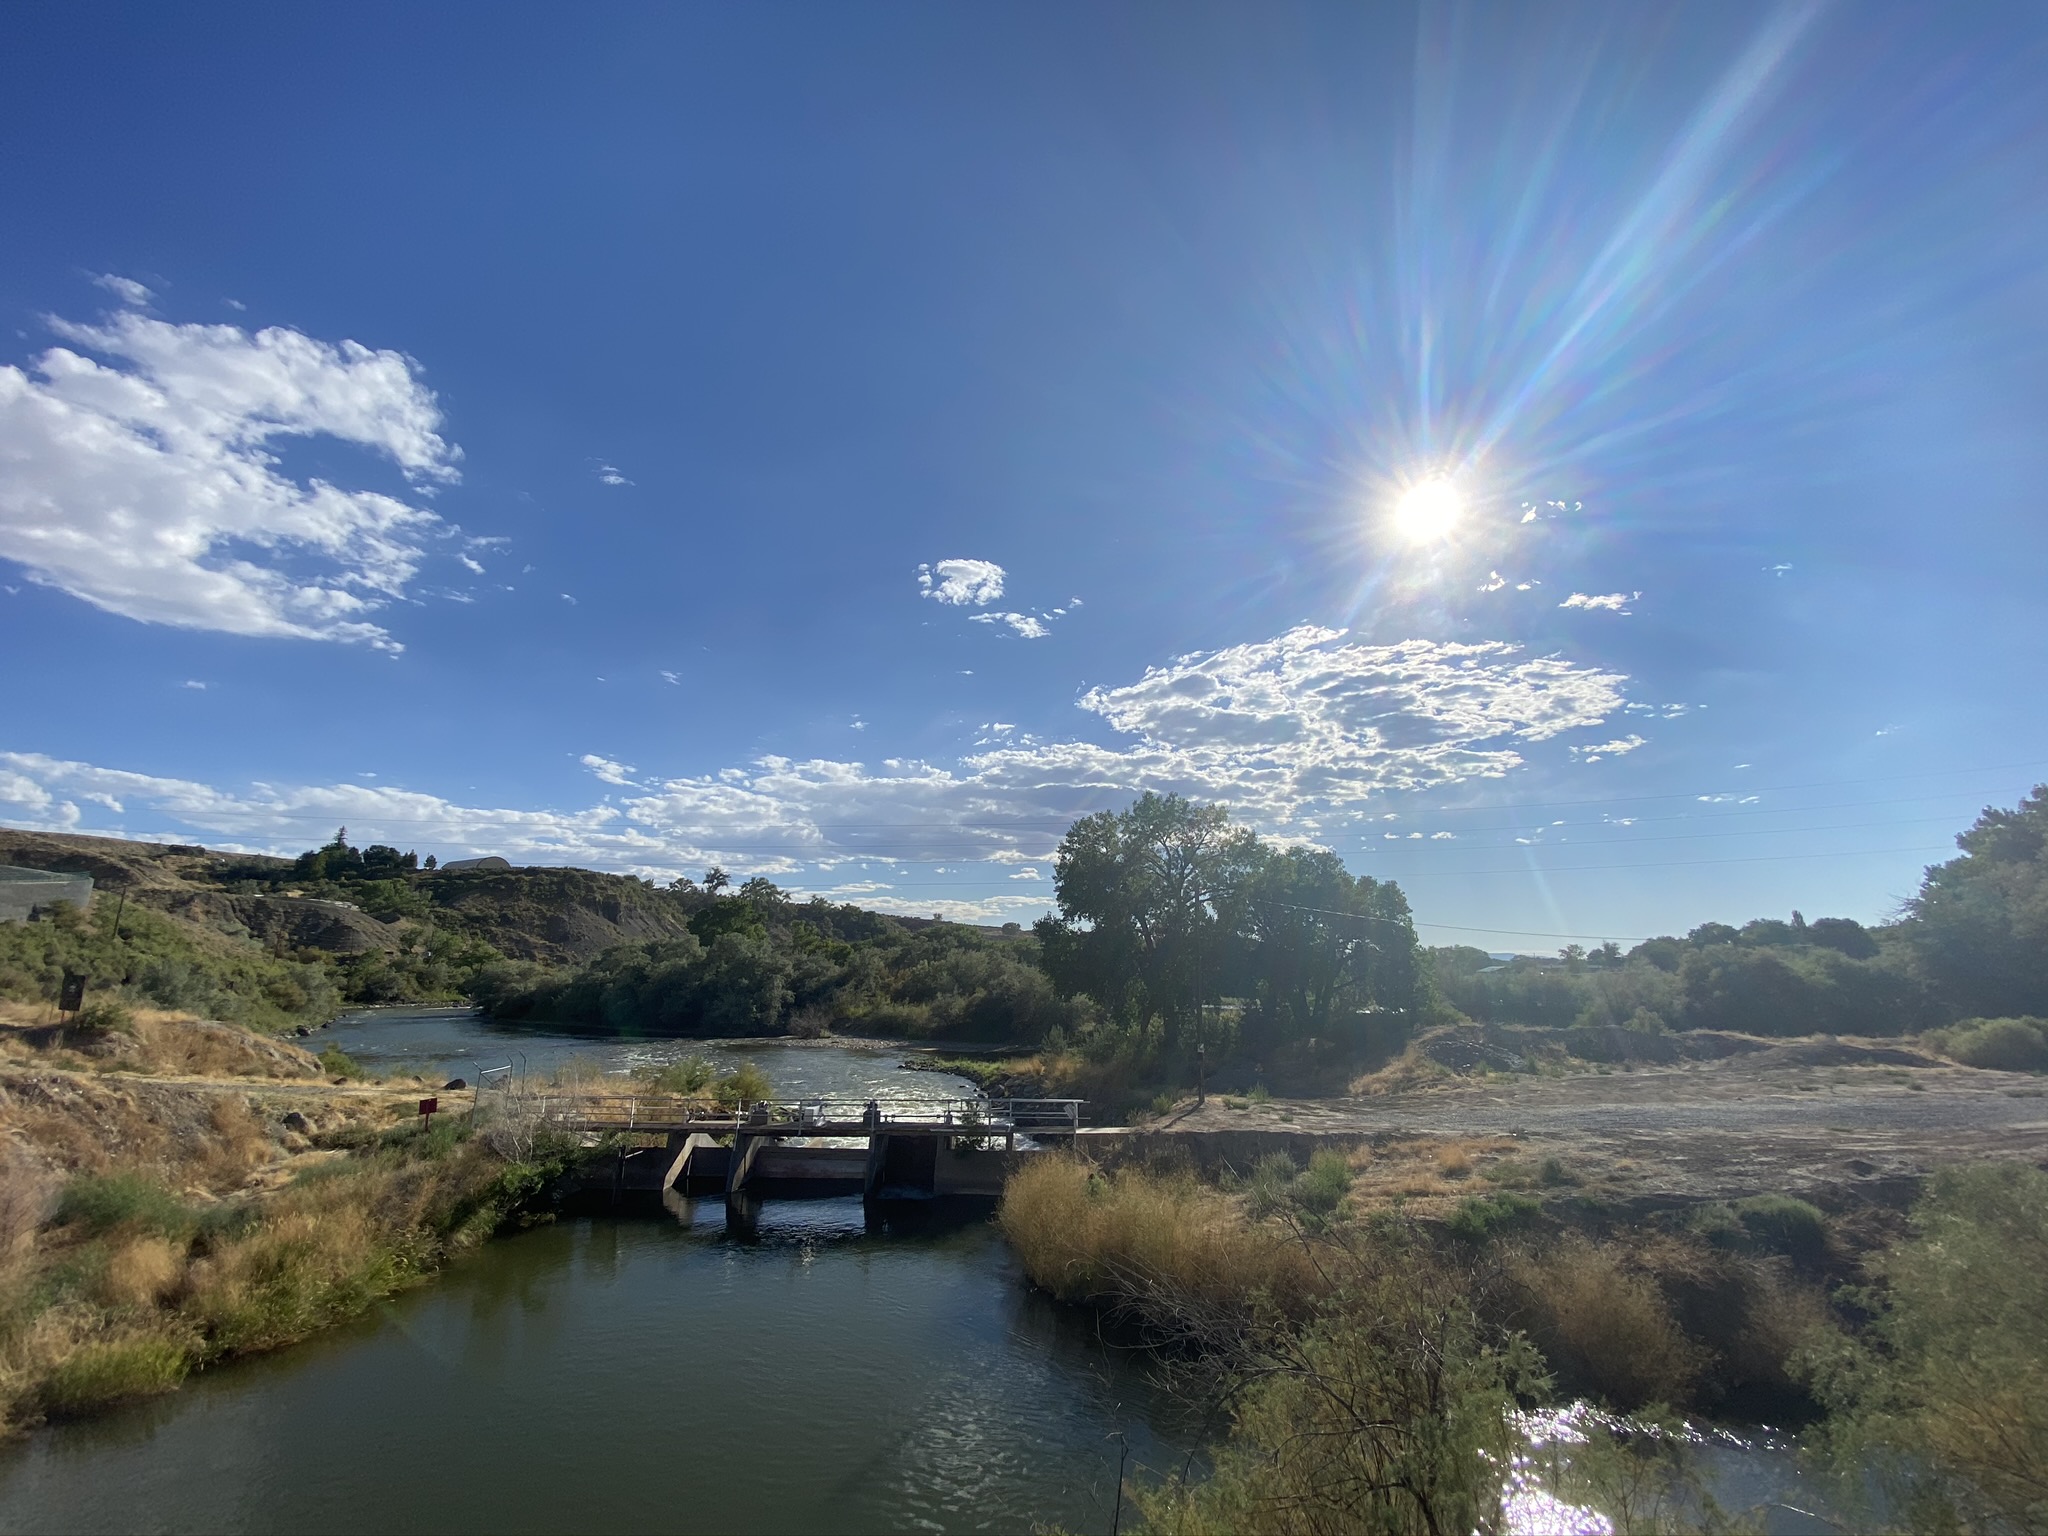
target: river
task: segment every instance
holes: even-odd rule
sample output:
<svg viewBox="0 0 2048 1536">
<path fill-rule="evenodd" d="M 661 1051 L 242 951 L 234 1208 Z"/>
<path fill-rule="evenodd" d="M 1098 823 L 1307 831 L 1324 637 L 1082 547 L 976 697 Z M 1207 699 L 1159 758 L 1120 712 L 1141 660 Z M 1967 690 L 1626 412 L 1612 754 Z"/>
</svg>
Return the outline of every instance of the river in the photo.
<svg viewBox="0 0 2048 1536">
<path fill-rule="evenodd" d="M 1031 1292 L 985 1218 L 908 1237 L 868 1234 L 858 1199 L 768 1203 L 753 1239 L 728 1238 L 718 1201 L 642 1217 L 576 1219 L 491 1243 L 427 1284 L 299 1347 L 203 1372 L 175 1395 L 37 1434 L 0 1452 L 0 1529 L 30 1531 L 798 1531 L 1110 1529 L 1124 1445 L 1134 1467 L 1180 1467 L 1197 1437 L 1136 1356 L 1101 1343 L 1084 1318 Z M 320 1035 L 369 1066 L 468 1076 L 503 1063 L 541 1074 L 582 1055 L 615 1072 L 697 1051 L 724 1068 L 752 1059 L 787 1096 L 961 1098 L 975 1091 L 957 1076 L 901 1070 L 899 1049 L 789 1042 L 614 1042 L 505 1030 L 460 1012 L 355 1015 Z"/>
<path fill-rule="evenodd" d="M 1136 1476 L 1183 1467 L 1205 1435 L 1136 1355 L 1102 1342 L 1085 1316 L 1031 1293 L 992 1227 L 978 1218 L 910 1236 L 868 1233 L 858 1199 L 767 1203 L 753 1237 L 728 1236 L 718 1201 L 653 1215 L 575 1219 L 490 1243 L 429 1283 L 299 1347 L 206 1371 L 175 1394 L 0 1447 L 0 1531 L 786 1532 L 1111 1530 L 1121 1457 Z M 546 1074 L 580 1056 L 616 1073 L 698 1052 L 724 1068 L 754 1060 L 787 1097 L 969 1097 L 972 1085 L 948 1074 L 903 1071 L 901 1049 L 836 1043 L 612 1041 L 506 1029 L 455 1010 L 353 1015 L 320 1035 L 368 1066 L 473 1078 L 479 1066 Z M 1710 1483 L 1731 1508 L 1768 1500 L 1770 1531 L 1829 1530 L 1810 1516 L 1790 1445 L 1764 1436 L 1722 1436 L 1707 1447 Z M 1590 1511 L 1552 1511 L 1516 1523 L 1528 1530 L 1598 1529 Z"/>
</svg>

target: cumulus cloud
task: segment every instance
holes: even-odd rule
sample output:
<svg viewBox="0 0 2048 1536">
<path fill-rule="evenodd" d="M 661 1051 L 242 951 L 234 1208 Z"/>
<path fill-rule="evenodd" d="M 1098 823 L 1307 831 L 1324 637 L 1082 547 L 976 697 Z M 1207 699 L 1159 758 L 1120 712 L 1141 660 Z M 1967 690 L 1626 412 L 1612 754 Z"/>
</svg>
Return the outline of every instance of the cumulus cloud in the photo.
<svg viewBox="0 0 2048 1536">
<path fill-rule="evenodd" d="M 1041 618 L 1019 612 L 991 612 L 972 616 L 972 622 L 1006 625 L 1017 634 L 1026 639 L 1044 638 L 1051 633 L 1047 623 Z"/>
<path fill-rule="evenodd" d="M 130 278 L 110 273 L 94 275 L 93 281 L 96 285 L 115 295 L 126 305 L 138 307 L 148 304 L 154 296 L 152 290 L 141 283 Z"/>
<path fill-rule="evenodd" d="M 500 853 L 519 862 L 573 863 L 663 877 L 698 872 L 708 863 L 778 877 L 865 859 L 950 866 L 975 861 L 1043 872 L 1068 821 L 1152 788 L 1229 803 L 1235 815 L 1276 836 L 1297 836 L 1321 814 L 1357 810 L 1384 793 L 1417 791 L 1508 775 L 1538 743 L 1602 723 L 1622 706 L 1625 677 L 1499 643 L 1355 644 L 1340 631 L 1302 627 L 1268 641 L 1183 656 L 1125 686 L 1094 688 L 1078 704 L 1117 737 L 1109 744 L 991 732 L 950 764 L 886 757 L 877 762 L 766 757 L 699 776 L 661 778 L 593 753 L 581 761 L 599 780 L 628 792 L 586 809 L 518 811 L 467 806 L 429 794 L 360 785 L 222 788 L 21 753 L 0 753 L 0 796 L 19 818 L 56 829 L 77 825 L 82 797 L 104 792 L 127 805 L 128 833 L 235 838 L 271 851 L 297 852 L 345 821 L 358 836 L 451 852 Z"/>
<path fill-rule="evenodd" d="M 1619 593 L 1592 595 L 1574 592 L 1559 604 L 1559 608 L 1611 612 L 1626 615 L 1632 611 L 1625 605 L 1639 599 L 1643 593 L 1637 591 L 1631 594 Z"/>
<path fill-rule="evenodd" d="M 947 559 L 918 566 L 917 577 L 921 595 L 951 606 L 984 606 L 1004 595 L 1006 574 L 1004 568 L 990 561 L 975 559 Z"/>
<path fill-rule="evenodd" d="M 401 648 L 371 614 L 404 592 L 424 556 L 424 540 L 449 530 L 434 514 L 404 499 L 285 474 L 278 455 L 287 440 L 326 436 L 365 448 L 393 463 L 416 489 L 455 482 L 460 451 L 442 437 L 439 406 L 406 357 L 348 341 L 332 345 L 280 327 L 250 333 L 232 325 L 171 324 L 128 310 L 97 326 L 50 322 L 70 346 L 51 347 L 28 369 L 0 365 L 0 556 L 19 562 L 34 580 L 139 621 L 255 636 L 290 636 Z"/>
<path fill-rule="evenodd" d="M 1631 752 L 1646 744 L 1646 738 L 1633 733 L 1627 736 L 1592 745 L 1575 745 L 1570 748 L 1572 755 L 1581 762 L 1592 763 Z"/>
<path fill-rule="evenodd" d="M 613 465 L 600 461 L 596 467 L 597 476 L 601 483 L 610 486 L 626 486 L 635 483 L 626 477 Z"/>
</svg>

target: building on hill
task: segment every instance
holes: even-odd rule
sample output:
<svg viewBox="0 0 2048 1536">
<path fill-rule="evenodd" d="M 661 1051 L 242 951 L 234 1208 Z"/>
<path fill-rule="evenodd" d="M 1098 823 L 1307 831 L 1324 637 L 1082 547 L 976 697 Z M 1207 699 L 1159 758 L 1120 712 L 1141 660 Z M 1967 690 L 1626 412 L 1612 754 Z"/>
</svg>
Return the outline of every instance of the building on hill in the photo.
<svg viewBox="0 0 2048 1536">
<path fill-rule="evenodd" d="M 502 856 L 483 856 L 475 858 L 449 861 L 439 865 L 438 872 L 443 873 L 470 872 L 500 872 L 509 871 L 514 867 Z"/>
<path fill-rule="evenodd" d="M 41 909 L 60 901 L 67 902 L 82 911 L 90 904 L 94 882 L 90 875 L 59 872 L 0 865 L 0 921 L 28 921 Z"/>
</svg>

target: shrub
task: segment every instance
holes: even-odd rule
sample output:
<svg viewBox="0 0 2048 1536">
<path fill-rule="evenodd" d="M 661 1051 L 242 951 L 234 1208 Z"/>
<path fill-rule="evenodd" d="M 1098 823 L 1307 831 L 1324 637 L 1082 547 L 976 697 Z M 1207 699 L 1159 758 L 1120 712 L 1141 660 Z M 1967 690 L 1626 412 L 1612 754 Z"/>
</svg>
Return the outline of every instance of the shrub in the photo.
<svg viewBox="0 0 2048 1536">
<path fill-rule="evenodd" d="M 733 1072 L 717 1080 L 713 1089 L 714 1096 L 721 1105 L 735 1107 L 743 1103 L 765 1100 L 773 1096 L 773 1084 L 764 1071 L 754 1062 L 745 1062 Z"/>
<path fill-rule="evenodd" d="M 1514 1295 L 1513 1320 L 1529 1334 L 1568 1392 L 1598 1396 L 1621 1411 L 1685 1400 L 1702 1364 L 1700 1351 L 1686 1339 L 1661 1292 L 1650 1278 L 1624 1265 L 1618 1253 L 1572 1233 L 1542 1253 L 1523 1253 L 1510 1261 L 1508 1272 Z"/>
<path fill-rule="evenodd" d="M 641 1077 L 651 1091 L 684 1095 L 698 1095 L 712 1084 L 716 1069 L 702 1056 L 693 1054 L 657 1068 L 647 1069 Z"/>
<path fill-rule="evenodd" d="M 2048 1073 L 2048 1021 L 2035 1018 L 1969 1019 L 1947 1030 L 1935 1032 L 1931 1037 L 1948 1056 L 1965 1065 L 1982 1069 Z"/>
<path fill-rule="evenodd" d="M 44 1408 L 53 1417 L 76 1416 L 122 1400 L 174 1390 L 189 1369 L 192 1354 L 184 1342 L 158 1335 L 132 1339 L 87 1343 L 60 1360 L 43 1379 L 41 1392 Z"/>
<path fill-rule="evenodd" d="M 353 1079 L 363 1077 L 363 1070 L 358 1063 L 337 1047 L 330 1044 L 320 1054 L 319 1061 L 322 1069 L 328 1076 Z"/>
<path fill-rule="evenodd" d="M 1335 1214 L 1352 1184 L 1353 1176 L 1346 1155 L 1334 1149 L 1324 1147 L 1312 1155 L 1309 1168 L 1294 1181 L 1292 1193 L 1296 1204 L 1304 1214 L 1319 1222 L 1325 1222 Z"/>
<path fill-rule="evenodd" d="M 1540 1393 L 1545 1383 L 1527 1341 L 1502 1336 L 1479 1319 L 1457 1275 L 1439 1270 L 1424 1253 L 1359 1253 L 1342 1288 L 1304 1330 L 1252 1329 L 1238 1339 L 1213 1339 L 1246 1387 L 1228 1441 L 1216 1454 L 1214 1472 L 1202 1481 L 1175 1480 L 1135 1495 L 1149 1528 L 1195 1536 L 1248 1532 L 1303 1533 L 1368 1532 L 1378 1536 L 1419 1536 L 1493 1528 L 1499 1511 L 1500 1473 L 1516 1449 L 1510 1414 L 1518 1397 Z"/>
<path fill-rule="evenodd" d="M 1284 1310 L 1299 1311 L 1323 1283 L 1300 1246 L 1279 1229 L 1246 1224 L 1230 1200 L 1187 1179 L 1129 1169 L 1106 1175 L 1071 1154 L 1038 1154 L 1008 1180 L 996 1219 L 1033 1282 L 1063 1300 L 1143 1304 L 1164 1291 L 1225 1312 L 1238 1313 L 1263 1294 Z"/>
<path fill-rule="evenodd" d="M 72 1027 L 80 1031 L 101 1034 L 112 1032 L 132 1033 L 134 1020 L 131 1010 L 117 1002 L 103 999 L 92 1002 L 78 1011 L 74 1018 Z"/>
<path fill-rule="evenodd" d="M 1882 1349 L 1844 1340 L 1814 1353 L 1812 1369 L 1818 1392 L 1834 1413 L 1829 1436 L 1852 1485 L 1877 1477 L 1917 1529 L 2048 1529 L 2048 1369 L 2048 1173 L 2023 1165 L 2001 1164 L 1939 1171 L 1913 1213 L 1918 1234 L 1872 1265 L 1885 1284 L 1873 1328 Z"/>
<path fill-rule="evenodd" d="M 1485 1243 L 1500 1235 L 1528 1227 L 1540 1217 L 1540 1203 L 1529 1197 L 1508 1190 L 1491 1195 L 1473 1196 L 1464 1200 L 1447 1221 L 1447 1228 L 1452 1236 L 1462 1241 L 1476 1244 Z"/>
<path fill-rule="evenodd" d="M 189 1235 L 199 1225 L 195 1213 L 181 1198 L 154 1180 L 133 1171 L 101 1175 L 79 1175 L 65 1184 L 52 1219 L 59 1224 L 76 1224 L 95 1234 L 125 1226 L 169 1236 Z"/>
<path fill-rule="evenodd" d="M 1826 1256 L 1827 1228 L 1825 1215 L 1808 1202 L 1783 1195 L 1758 1195 L 1735 1203 L 1734 1215 L 1753 1246 L 1764 1251 L 1782 1254 L 1804 1264 L 1817 1262 Z"/>
</svg>

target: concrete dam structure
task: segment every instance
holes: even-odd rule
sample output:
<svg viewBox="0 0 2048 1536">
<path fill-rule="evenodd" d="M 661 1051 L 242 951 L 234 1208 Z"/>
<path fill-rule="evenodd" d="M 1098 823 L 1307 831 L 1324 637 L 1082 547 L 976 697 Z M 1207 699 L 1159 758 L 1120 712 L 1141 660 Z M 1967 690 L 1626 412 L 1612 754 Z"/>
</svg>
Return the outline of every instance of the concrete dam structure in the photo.
<svg viewBox="0 0 2048 1536">
<path fill-rule="evenodd" d="M 1081 1100 L 987 1100 L 839 1103 L 822 1100 L 756 1103 L 729 1109 L 701 1101 L 632 1099 L 569 1103 L 545 1116 L 552 1125 L 571 1133 L 618 1136 L 624 1142 L 611 1174 L 613 1194 L 724 1198 L 730 1215 L 748 1221 L 761 1200 L 860 1195 L 872 1208 L 960 1196 L 994 1197 L 1017 1162 L 1047 1141 L 1069 1139 L 1079 1131 Z"/>
</svg>

